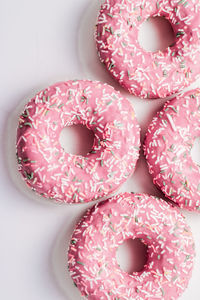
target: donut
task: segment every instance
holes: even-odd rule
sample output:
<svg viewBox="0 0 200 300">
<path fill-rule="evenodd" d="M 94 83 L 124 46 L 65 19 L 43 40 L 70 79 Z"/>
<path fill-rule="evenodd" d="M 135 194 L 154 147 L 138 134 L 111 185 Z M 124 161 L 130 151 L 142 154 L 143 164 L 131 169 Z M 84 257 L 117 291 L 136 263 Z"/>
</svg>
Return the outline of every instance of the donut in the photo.
<svg viewBox="0 0 200 300">
<path fill-rule="evenodd" d="M 154 184 L 156 184 L 168 198 L 174 201 L 179 207 L 190 210 L 200 211 L 200 169 L 198 165 L 193 162 L 191 155 L 191 150 L 195 140 L 200 134 L 200 90 L 198 89 L 182 93 L 172 100 L 167 102 L 166 103 L 161 111 L 154 118 L 147 131 L 144 146 L 144 150 L 150 174 L 152 175 Z"/>
<path fill-rule="evenodd" d="M 97 48 L 100 59 L 112 76 L 126 89 L 131 93 L 142 98 L 163 98 L 181 90 L 195 80 L 196 80 L 200 72 L 200 8 L 199 1 L 175 0 L 155 0 L 149 1 L 137 0 L 133 1 L 125 0 L 105 0 L 101 7 L 98 17 L 95 34 Z M 139 43 L 138 36 L 141 24 L 150 17 L 155 17 L 158 16 L 166 18 L 170 23 L 174 32 L 175 42 L 164 51 L 149 52 L 144 50 Z"/>
<path fill-rule="evenodd" d="M 24 112 L 20 115 L 16 141 L 18 168 L 29 187 L 44 197 L 52 199 L 59 202 L 74 203 L 81 202 L 88 202 L 100 198 L 113 192 L 133 173 L 139 155 L 140 139 L 140 129 L 136 119 L 134 111 L 129 101 L 107 84 L 85 80 L 77 80 L 57 83 L 41 91 L 33 98 L 29 101 L 25 107 Z M 82 124 L 94 132 L 94 142 L 91 150 L 86 156 L 74 155 L 65 152 L 61 146 L 59 140 L 59 135 L 64 127 L 78 124 Z"/>
<path fill-rule="evenodd" d="M 113 300 L 119 299 L 124 300 L 132 299 L 137 300 L 145 299 L 152 300 L 156 299 L 175 300 L 183 293 L 187 286 L 192 272 L 194 256 L 194 244 L 191 231 L 178 209 L 165 201 L 145 194 L 138 194 L 124 193 L 113 197 L 96 205 L 88 211 L 76 227 L 71 240 L 68 253 L 68 263 L 69 271 L 74 282 L 83 296 L 90 300 L 102 300 L 106 299 Z M 139 272 L 135 272 L 129 274 L 121 270 L 116 258 L 116 252 L 119 246 L 126 240 L 138 238 L 147 246 L 147 261 L 143 269 Z"/>
</svg>

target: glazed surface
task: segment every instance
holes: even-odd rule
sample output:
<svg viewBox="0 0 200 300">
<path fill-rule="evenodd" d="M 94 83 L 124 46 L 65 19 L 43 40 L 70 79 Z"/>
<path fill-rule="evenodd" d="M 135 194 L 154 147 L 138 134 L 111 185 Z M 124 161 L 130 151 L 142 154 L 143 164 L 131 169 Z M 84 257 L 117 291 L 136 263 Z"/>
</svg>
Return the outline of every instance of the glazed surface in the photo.
<svg viewBox="0 0 200 300">
<path fill-rule="evenodd" d="M 105 299 L 114 300 L 118 299 L 125 300 L 137 300 L 146 299 L 150 300 L 161 299 L 175 300 L 180 296 L 187 286 L 191 275 L 193 265 L 194 253 L 194 244 L 191 231 L 184 219 L 177 208 L 173 207 L 163 200 L 144 194 L 136 194 L 124 193 L 113 197 L 96 205 L 86 213 L 82 220 L 78 223 L 72 236 L 68 254 L 69 271 L 75 284 L 80 290 L 82 295 L 86 296 L 90 300 Z M 148 258 L 146 264 L 141 272 L 136 272 L 129 274 L 121 270 L 116 259 L 116 252 L 119 246 L 127 239 L 134 239 L 139 238 L 147 247 Z"/>
<path fill-rule="evenodd" d="M 31 188 L 44 197 L 64 202 L 73 203 L 91 201 L 109 194 L 117 189 L 133 172 L 139 155 L 140 139 L 140 130 L 132 107 L 128 100 L 110 86 L 97 82 L 86 81 L 71 81 L 58 83 L 47 88 L 40 92 L 32 99 L 27 104 L 22 114 L 19 119 L 19 124 L 17 132 L 17 154 L 19 170 L 26 182 Z M 82 124 L 94 132 L 94 143 L 90 152 L 86 156 L 74 155 L 65 152 L 61 146 L 59 140 L 60 133 L 63 128 L 74 124 Z"/>
<path fill-rule="evenodd" d="M 124 0 L 106 0 L 102 6 L 98 17 L 96 33 L 96 41 L 99 57 L 113 77 L 125 88 L 131 93 L 142 98 L 163 98 L 183 89 L 197 79 L 199 75 L 200 69 L 200 5 L 199 1 L 173 0 L 134 1 Z M 157 16 L 164 17 L 170 22 L 175 36 L 175 43 L 169 46 L 165 51 L 149 52 L 145 51 L 139 44 L 138 35 L 141 24 L 149 18 Z"/>
<path fill-rule="evenodd" d="M 183 93 L 165 104 L 163 108 L 154 118 L 149 126 L 145 141 L 144 148 L 145 155 L 147 160 L 150 173 L 153 177 L 153 181 L 162 191 L 167 197 L 177 203 L 182 208 L 193 210 L 200 211 L 200 169 L 198 165 L 194 163 L 191 156 L 191 152 L 195 139 L 200 136 L 200 90 L 198 89 Z"/>
</svg>

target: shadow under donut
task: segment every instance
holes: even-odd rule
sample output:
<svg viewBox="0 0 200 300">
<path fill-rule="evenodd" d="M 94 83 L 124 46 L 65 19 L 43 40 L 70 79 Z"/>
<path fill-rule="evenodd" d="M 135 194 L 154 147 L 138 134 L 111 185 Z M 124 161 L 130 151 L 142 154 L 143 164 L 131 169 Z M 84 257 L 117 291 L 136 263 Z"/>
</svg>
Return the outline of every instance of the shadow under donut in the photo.
<svg viewBox="0 0 200 300">
<path fill-rule="evenodd" d="M 90 3 L 85 11 L 83 16 L 80 21 L 79 26 L 77 45 L 79 62 L 84 74 L 88 77 L 88 79 L 94 80 L 98 80 L 109 83 L 114 86 L 117 85 L 116 81 L 109 75 L 103 65 L 100 61 L 97 53 L 95 41 L 95 24 L 96 26 L 98 12 L 102 1 L 90 1 Z"/>
<path fill-rule="evenodd" d="M 69 300 L 75 300 L 86 299 L 81 296 L 80 292 L 74 284 L 69 273 L 68 268 L 68 249 L 74 229 L 76 224 L 81 218 L 87 209 L 85 211 L 79 212 L 74 218 L 73 212 L 64 225 L 62 229 L 57 237 L 53 246 L 50 258 L 53 276 L 55 277 L 57 284 L 67 298 Z M 88 209 L 91 205 L 91 203 L 86 205 Z M 73 206 L 73 208 L 77 208 L 77 206 Z"/>
<path fill-rule="evenodd" d="M 16 139 L 19 116 L 22 113 L 28 98 L 29 100 L 34 94 L 33 94 L 22 101 L 10 112 L 5 125 L 5 139 L 4 143 L 5 143 L 4 149 L 5 157 L 5 163 L 7 166 L 8 172 L 11 179 L 17 189 L 29 199 L 35 200 L 44 203 L 50 203 L 50 201 L 45 201 L 43 200 L 45 199 L 38 195 L 27 186 L 21 175 L 18 171 L 16 152 Z"/>
</svg>

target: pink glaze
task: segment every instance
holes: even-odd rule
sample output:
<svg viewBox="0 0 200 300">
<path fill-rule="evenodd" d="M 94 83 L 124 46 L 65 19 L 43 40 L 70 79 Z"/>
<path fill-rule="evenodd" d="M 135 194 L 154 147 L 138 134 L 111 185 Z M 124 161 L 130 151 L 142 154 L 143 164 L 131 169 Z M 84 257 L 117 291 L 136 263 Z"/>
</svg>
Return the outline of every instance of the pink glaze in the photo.
<svg viewBox="0 0 200 300">
<path fill-rule="evenodd" d="M 25 107 L 24 113 L 19 117 L 19 124 L 17 132 L 17 153 L 19 170 L 28 185 L 38 193 L 47 198 L 51 198 L 63 202 L 87 202 L 105 196 L 116 190 L 133 172 L 139 155 L 140 140 L 139 135 L 140 130 L 132 107 L 128 100 L 110 86 L 98 82 L 94 82 L 86 81 L 71 81 L 58 83 L 47 88 L 36 95 Z M 84 157 L 79 155 L 74 155 L 66 153 L 59 143 L 59 136 L 63 128 L 73 124 L 82 124 L 94 132 L 94 143 L 91 152 Z"/>
<path fill-rule="evenodd" d="M 200 90 L 198 89 L 181 94 L 172 100 L 167 102 L 162 109 L 153 120 L 148 129 L 144 146 L 144 150 L 148 164 L 149 170 L 153 178 L 153 182 L 158 186 L 167 197 L 177 203 L 182 208 L 200 211 L 200 167 L 194 163 L 191 156 L 191 151 L 196 137 L 200 137 Z"/>
<path fill-rule="evenodd" d="M 86 296 L 90 300 L 114 300 L 118 299 L 123 300 L 154 300 L 158 299 L 173 300 L 177 299 L 183 292 L 187 286 L 192 272 L 194 256 L 194 244 L 191 231 L 184 218 L 177 209 L 163 200 L 143 194 L 135 194 L 125 193 L 113 197 L 92 207 L 77 225 L 72 237 L 68 255 L 69 270 L 75 284 L 80 290 L 82 295 Z M 129 274 L 121 270 L 117 262 L 116 255 L 117 248 L 126 240 L 138 238 L 149 247 L 147 251 L 148 255 L 147 262 L 142 271 Z"/>
<path fill-rule="evenodd" d="M 102 6 L 99 14 L 96 32 L 96 40 L 98 52 L 100 59 L 105 65 L 108 70 L 117 81 L 132 94 L 144 98 L 163 98 L 183 89 L 196 79 L 200 72 L 200 3 L 196 0 L 191 1 L 183 0 L 153 0 L 149 1 L 137 0 L 133 1 L 125 0 L 106 0 Z M 150 52 L 145 51 L 139 44 L 138 35 L 141 24 L 150 17 L 154 17 L 159 16 L 165 17 L 171 23 L 176 39 L 175 43 L 169 47 L 164 51 Z"/>
</svg>

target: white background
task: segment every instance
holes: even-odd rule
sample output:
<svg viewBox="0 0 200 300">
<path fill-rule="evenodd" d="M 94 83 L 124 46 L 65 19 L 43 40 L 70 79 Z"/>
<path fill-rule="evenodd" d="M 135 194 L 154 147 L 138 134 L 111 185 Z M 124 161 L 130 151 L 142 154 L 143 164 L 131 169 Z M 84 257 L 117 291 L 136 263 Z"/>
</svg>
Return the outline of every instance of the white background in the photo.
<svg viewBox="0 0 200 300">
<path fill-rule="evenodd" d="M 112 84 L 131 100 L 135 108 L 139 122 L 142 127 L 142 139 L 150 121 L 157 110 L 161 108 L 165 100 L 146 101 L 133 97 L 121 89 L 109 76 L 99 62 L 96 54 L 93 36 L 98 4 L 98 0 L 0 0 L 0 141 L 0 260 L 0 299 L 8 300 L 12 299 L 19 300 L 57 300 L 70 299 L 77 300 L 81 299 L 78 292 L 74 287 L 67 272 L 67 245 L 75 224 L 80 217 L 91 204 L 71 206 L 67 205 L 57 205 L 40 199 L 27 189 L 16 171 L 14 145 L 18 114 L 22 107 L 24 102 L 41 89 L 57 81 L 71 79 L 97 79 Z M 200 292 L 199 280 L 200 274 L 200 217 L 195 213 L 185 213 L 188 222 L 191 226 L 195 240 L 197 253 L 193 275 L 188 288 L 180 300 L 198 299 Z M 149 176 L 142 153 L 135 173 L 120 190 L 125 191 L 146 192 L 155 195 L 162 196 L 153 185 Z M 147 45 L 152 38 L 151 34 L 147 33 Z"/>
</svg>

